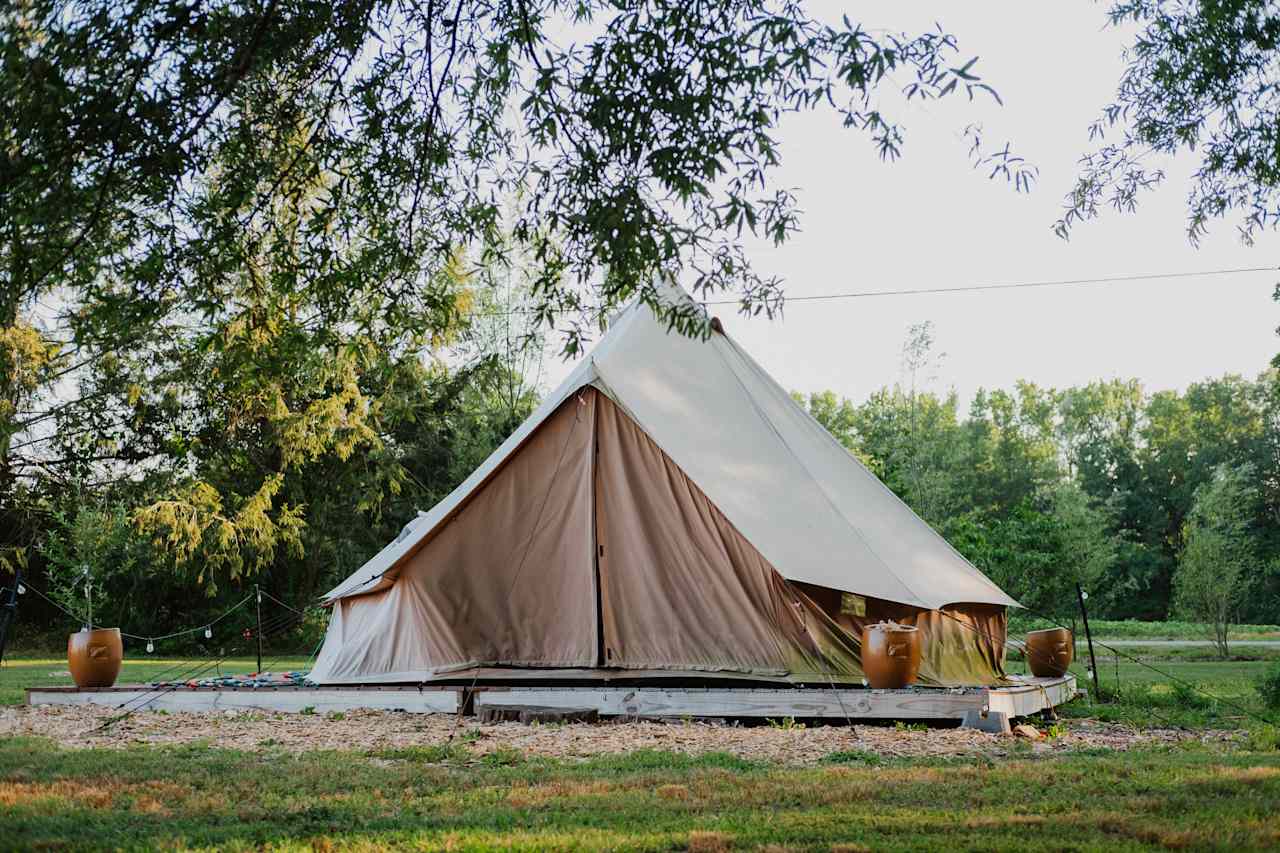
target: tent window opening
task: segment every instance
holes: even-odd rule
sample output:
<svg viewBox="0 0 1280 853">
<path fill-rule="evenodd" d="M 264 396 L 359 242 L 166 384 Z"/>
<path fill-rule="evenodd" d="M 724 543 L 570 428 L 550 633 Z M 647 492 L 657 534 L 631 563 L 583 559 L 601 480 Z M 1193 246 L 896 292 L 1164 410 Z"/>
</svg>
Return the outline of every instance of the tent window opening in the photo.
<svg viewBox="0 0 1280 853">
<path fill-rule="evenodd" d="M 849 616 L 862 617 L 866 617 L 866 601 L 865 597 L 851 593 L 846 592 L 841 594 L 840 605 L 840 614 Z"/>
</svg>

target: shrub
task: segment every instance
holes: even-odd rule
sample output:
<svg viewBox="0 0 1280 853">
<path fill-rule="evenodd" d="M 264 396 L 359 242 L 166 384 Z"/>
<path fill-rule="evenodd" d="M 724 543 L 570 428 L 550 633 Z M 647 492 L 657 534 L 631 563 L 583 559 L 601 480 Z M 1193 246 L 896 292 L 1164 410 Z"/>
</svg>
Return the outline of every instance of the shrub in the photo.
<svg viewBox="0 0 1280 853">
<path fill-rule="evenodd" d="M 793 717 L 787 716 L 778 720 L 771 718 L 767 718 L 766 722 L 770 728 L 787 730 L 806 729 L 806 724 L 798 721 Z"/>
<path fill-rule="evenodd" d="M 389 747 L 368 751 L 367 755 L 385 760 L 398 760 L 431 764 L 462 760 L 468 757 L 467 751 L 456 744 L 445 743 L 443 744 L 413 745 L 401 747 Z"/>
<path fill-rule="evenodd" d="M 1250 730 L 1247 743 L 1250 750 L 1263 752 L 1280 751 L 1280 730 L 1275 726 L 1259 726 Z"/>
<path fill-rule="evenodd" d="M 482 756 L 480 760 L 484 764 L 496 767 L 501 767 L 517 765 L 523 762 L 524 758 L 520 752 L 512 748 L 504 746 L 499 746 L 498 748 Z"/>
<path fill-rule="evenodd" d="M 1171 687 L 1176 707 L 1200 710 L 1208 708 L 1212 704 L 1211 700 L 1194 688 L 1181 682 L 1177 682 Z"/>
<path fill-rule="evenodd" d="M 883 758 L 879 754 L 865 750 L 855 749 L 831 752 L 820 759 L 821 764 L 846 764 L 876 766 L 883 763 Z"/>
<path fill-rule="evenodd" d="M 1264 705 L 1268 708 L 1274 710 L 1280 710 L 1280 663 L 1276 663 L 1260 676 L 1256 685 L 1257 691 Z"/>
</svg>

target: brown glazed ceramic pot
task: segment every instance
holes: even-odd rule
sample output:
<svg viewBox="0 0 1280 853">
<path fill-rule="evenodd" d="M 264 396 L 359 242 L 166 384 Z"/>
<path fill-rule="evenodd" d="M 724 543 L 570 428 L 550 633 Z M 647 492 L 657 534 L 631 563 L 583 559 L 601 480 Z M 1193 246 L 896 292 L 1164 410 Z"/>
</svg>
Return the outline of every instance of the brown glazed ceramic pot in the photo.
<svg viewBox="0 0 1280 853">
<path fill-rule="evenodd" d="M 118 628 L 100 628 L 91 630 L 82 630 L 70 635 L 68 641 L 68 664 L 73 679 L 79 688 L 101 688 L 110 687 L 115 683 L 121 668 L 123 656 L 122 639 Z"/>
<path fill-rule="evenodd" d="M 862 665 L 869 687 L 876 689 L 900 689 L 910 686 L 916 679 L 921 663 L 920 633 L 915 627 L 888 622 L 864 626 L 862 633 Z"/>
<path fill-rule="evenodd" d="M 1065 628 L 1053 628 L 1028 632 L 1026 639 L 1026 659 L 1033 675 L 1039 677 L 1059 677 L 1065 674 L 1074 658 L 1074 643 L 1071 631 Z"/>
</svg>

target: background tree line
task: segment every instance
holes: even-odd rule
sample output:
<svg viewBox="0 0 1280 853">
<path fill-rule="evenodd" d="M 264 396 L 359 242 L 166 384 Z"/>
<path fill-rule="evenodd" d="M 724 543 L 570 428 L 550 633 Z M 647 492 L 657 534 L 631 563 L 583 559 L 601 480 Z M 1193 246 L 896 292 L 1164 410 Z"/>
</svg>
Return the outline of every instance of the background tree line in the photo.
<svg viewBox="0 0 1280 853">
<path fill-rule="evenodd" d="M 818 15 L 801 2 L 488 2 L 428 3 L 186 0 L 19 0 L 0 8 L 0 575 L 22 570 L 69 601 L 81 565 L 101 573 L 101 617 L 143 632 L 203 618 L 255 580 L 296 601 L 317 593 L 455 484 L 527 411 L 542 349 L 518 350 L 528 335 L 511 331 L 503 278 L 522 269 L 520 317 L 574 353 L 618 304 L 635 297 L 653 303 L 656 275 L 679 266 L 701 295 L 732 293 L 744 312 L 773 314 L 782 304 L 782 281 L 756 272 L 743 246 L 746 233 L 783 243 L 801 224 L 795 195 L 772 182 L 783 154 L 775 131 L 785 115 L 824 109 L 884 161 L 903 154 L 907 104 L 950 97 L 1000 100 L 975 61 L 943 27 L 906 33 Z M 1213 606 L 1273 613 L 1274 396 L 1267 378 L 1220 380 L 1162 396 L 1120 383 L 1056 393 L 1029 385 L 981 395 L 963 420 L 954 401 L 900 386 L 857 406 L 827 398 L 809 402 L 904 497 L 964 551 L 1025 598 L 1064 565 L 1093 576 L 1112 613 L 1156 617 L 1214 587 L 1179 583 L 1176 568 L 1237 566 L 1248 595 Z M 1214 220 L 1232 217 L 1247 240 L 1280 224 L 1274 133 L 1280 17 L 1263 1 L 1190 4 L 1137 0 L 1111 4 L 1110 20 L 1135 24 L 1135 40 L 1114 104 L 1104 107 L 1057 231 L 1065 237 L 1105 209 L 1131 210 L 1164 173 L 1142 161 L 1152 151 L 1198 159 L 1187 211 L 1193 241 Z M 1036 168 L 968 127 L 973 165 L 1023 191 L 1035 184 Z M 912 378 L 932 370 L 927 333 L 909 346 Z M 706 333 L 700 317 L 672 312 L 667 322 L 685 334 Z"/>
<path fill-rule="evenodd" d="M 914 328 L 904 349 L 903 380 L 857 404 L 827 391 L 795 396 L 819 422 L 966 556 L 1031 609 L 1067 619 L 1075 612 L 1075 582 L 1084 584 L 1097 615 L 1113 618 L 1162 619 L 1180 615 L 1207 620 L 1216 607 L 1225 621 L 1280 623 L 1280 372 L 1270 368 L 1253 380 L 1230 375 L 1197 382 L 1183 391 L 1147 392 L 1138 380 L 1110 380 L 1057 390 L 1021 380 L 1011 389 L 979 390 L 963 414 L 955 392 L 943 395 L 918 388 L 921 372 L 937 368 L 928 323 Z"/>
<path fill-rule="evenodd" d="M 94 621 L 146 636 L 201 624 L 241 598 L 255 583 L 296 606 L 308 604 L 392 539 L 405 523 L 446 495 L 519 425 L 536 404 L 546 337 L 531 319 L 527 266 L 458 256 L 433 287 L 452 307 L 431 329 L 394 347 L 357 325 L 336 328 L 312 321 L 314 307 L 303 300 L 281 301 L 231 285 L 224 305 L 199 320 L 192 317 L 167 329 L 161 345 L 118 350 L 72 372 L 75 388 L 53 387 L 43 409 L 53 414 L 16 437 L 18 464 L 5 507 L 0 573 L 10 585 L 14 571 L 75 614 L 84 613 L 83 572 L 88 567 L 94 584 Z M 29 641 L 50 643 L 73 625 L 54 608 L 29 595 L 22 603 L 23 634 Z"/>
</svg>

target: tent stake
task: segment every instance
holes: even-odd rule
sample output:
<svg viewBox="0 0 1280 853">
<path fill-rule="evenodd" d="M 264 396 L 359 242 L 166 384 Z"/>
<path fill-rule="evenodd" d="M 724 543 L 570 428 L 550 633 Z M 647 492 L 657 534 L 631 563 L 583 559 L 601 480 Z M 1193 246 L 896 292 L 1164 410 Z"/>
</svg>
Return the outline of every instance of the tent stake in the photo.
<svg viewBox="0 0 1280 853">
<path fill-rule="evenodd" d="M 1076 586 L 1079 604 L 1088 645 L 1090 660 L 1090 669 L 1096 696 L 1101 700 L 1099 680 L 1091 634 L 1085 604 L 1085 596 L 1079 582 Z"/>
</svg>

